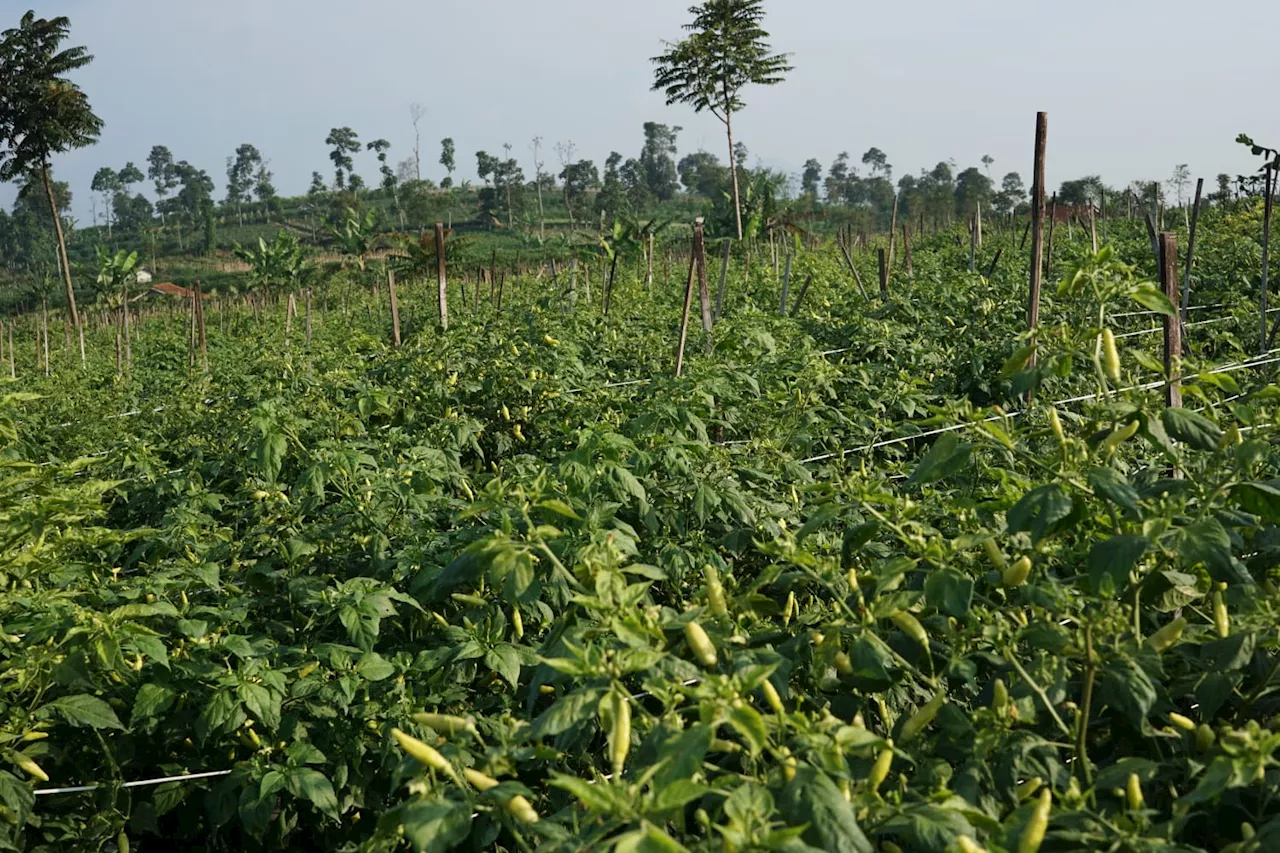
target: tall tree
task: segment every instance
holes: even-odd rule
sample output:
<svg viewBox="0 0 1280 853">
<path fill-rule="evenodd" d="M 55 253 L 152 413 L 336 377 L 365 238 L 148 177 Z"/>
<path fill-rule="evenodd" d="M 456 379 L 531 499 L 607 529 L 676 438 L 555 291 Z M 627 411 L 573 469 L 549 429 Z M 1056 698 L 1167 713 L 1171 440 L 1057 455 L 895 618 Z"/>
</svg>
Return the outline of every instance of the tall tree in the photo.
<svg viewBox="0 0 1280 853">
<path fill-rule="evenodd" d="M 801 181 L 802 193 L 816 198 L 820 189 L 823 170 L 822 164 L 816 159 L 811 158 L 805 163 Z"/>
<path fill-rule="evenodd" d="M 65 16 L 38 20 L 30 10 L 21 18 L 19 26 L 0 33 L 0 131 L 0 181 L 8 181 L 36 172 L 43 184 L 53 221 L 69 312 L 78 329 L 81 321 L 76 303 L 62 222 L 50 175 L 50 155 L 92 145 L 97 139 L 103 123 L 93 112 L 85 94 L 65 75 L 89 64 L 93 58 L 83 46 L 58 50 L 69 34 L 70 22 Z"/>
<path fill-rule="evenodd" d="M 332 148 L 329 156 L 334 165 L 335 171 L 335 187 L 341 191 L 354 180 L 354 165 L 351 155 L 359 151 L 361 147 L 356 134 L 350 127 L 332 128 L 324 143 Z M 351 187 L 353 190 L 358 189 L 360 185 Z"/>
<path fill-rule="evenodd" d="M 1016 172 L 1010 172 L 1003 177 L 1000 192 L 996 194 L 994 201 L 996 209 L 1003 214 L 1009 214 L 1015 212 L 1022 204 L 1026 196 L 1026 190 L 1021 176 Z"/>
<path fill-rule="evenodd" d="M 456 147 L 453 138 L 444 138 L 441 143 L 441 156 L 439 161 L 441 165 L 445 167 L 447 172 L 447 177 L 441 182 L 441 186 L 447 189 L 452 187 L 453 183 L 452 176 L 456 168 Z"/>
<path fill-rule="evenodd" d="M 569 188 L 563 182 L 568 182 L 566 175 L 570 170 L 576 164 L 574 159 L 576 148 L 572 140 L 557 142 L 555 146 L 557 156 L 562 168 L 560 175 L 562 181 L 564 197 L 571 227 L 575 224 Z M 593 163 L 591 167 L 594 173 L 595 168 Z M 598 184 L 598 174 L 595 180 Z M 581 161 L 589 163 L 591 161 Z"/>
<path fill-rule="evenodd" d="M 721 164 L 716 156 L 706 151 L 699 151 L 688 154 L 680 160 L 677 169 L 681 182 L 687 191 L 714 200 L 729 186 L 729 170 Z"/>
<path fill-rule="evenodd" d="M 420 146 L 421 146 L 419 125 L 421 120 L 425 115 L 425 108 L 420 104 L 415 102 L 410 105 L 409 111 L 414 130 L 415 140 L 413 152 L 414 176 L 415 180 L 421 181 L 421 157 Z"/>
<path fill-rule="evenodd" d="M 667 201 L 674 196 L 678 188 L 678 171 L 674 156 L 677 152 L 676 142 L 678 133 L 683 129 L 679 126 L 673 127 L 653 122 L 647 122 L 643 125 L 645 141 L 639 161 L 644 174 L 644 180 L 649 193 L 660 201 Z"/>
<path fill-rule="evenodd" d="M 380 185 L 383 190 L 392 200 L 403 227 L 404 215 L 400 203 L 398 181 L 396 174 L 391 168 L 388 162 L 389 141 L 382 139 L 377 139 L 366 144 L 367 150 L 374 151 L 379 163 L 379 171 L 381 178 Z"/>
<path fill-rule="evenodd" d="M 571 223 L 573 222 L 573 211 L 576 204 L 585 198 L 589 191 L 599 186 L 599 176 L 598 171 L 592 160 L 582 160 L 575 163 L 567 164 L 560 174 L 564 197 Z"/>
<path fill-rule="evenodd" d="M 543 162 L 541 158 L 541 147 L 543 143 L 542 137 L 536 136 L 532 139 L 531 146 L 535 171 L 535 184 L 537 192 L 539 219 L 539 238 L 545 240 L 545 217 L 542 198 L 543 178 Z"/>
<path fill-rule="evenodd" d="M 127 162 L 124 168 L 120 170 L 117 177 L 122 189 L 126 193 L 131 192 L 132 185 L 139 183 L 145 179 L 144 175 L 133 162 Z"/>
<path fill-rule="evenodd" d="M 626 201 L 625 190 L 620 175 L 619 167 L 623 164 L 623 158 L 621 154 L 615 151 L 610 153 L 605 164 L 601 189 L 596 198 L 596 210 L 609 218 L 615 218 L 623 209 Z"/>
<path fill-rule="evenodd" d="M 990 167 L 996 161 L 988 154 L 984 154 L 981 160 L 981 162 L 987 174 L 988 178 L 990 178 Z"/>
<path fill-rule="evenodd" d="M 163 203 L 171 190 L 178 186 L 174 172 L 174 158 L 167 146 L 157 145 L 152 147 L 148 157 L 148 178 L 154 182 L 155 193 L 157 198 L 157 207 L 164 218 L 164 207 Z"/>
<path fill-rule="evenodd" d="M 105 166 L 98 169 L 93 176 L 91 184 L 91 191 L 101 194 L 105 220 L 108 232 L 108 240 L 111 240 L 112 228 L 112 213 L 111 202 L 116 192 L 121 189 L 118 174 L 114 169 Z"/>
<path fill-rule="evenodd" d="M 851 175 L 848 152 L 841 152 L 833 163 L 828 172 L 824 187 L 827 201 L 831 203 L 840 203 L 847 195 L 847 188 Z"/>
<path fill-rule="evenodd" d="M 892 176 L 892 167 L 887 160 L 887 155 L 883 151 L 876 147 L 872 147 L 861 157 L 861 162 L 869 168 L 873 176 L 880 176 L 891 180 Z"/>
<path fill-rule="evenodd" d="M 276 198 L 276 190 L 273 183 L 273 173 L 267 168 L 270 162 L 269 160 L 264 160 L 259 165 L 254 177 L 254 183 L 253 192 L 258 201 L 262 206 L 265 221 L 270 221 L 270 210 Z"/>
<path fill-rule="evenodd" d="M 970 216 L 977 211 L 979 203 L 984 207 L 989 207 L 992 194 L 992 183 L 989 177 L 976 167 L 969 167 L 963 171 L 956 177 L 955 188 L 955 198 L 956 212 L 958 216 Z"/>
<path fill-rule="evenodd" d="M 728 143 L 737 237 L 742 238 L 742 216 L 732 118 L 745 107 L 741 92 L 748 84 L 773 85 L 783 82 L 785 73 L 791 70 L 787 54 L 772 54 L 763 25 L 763 0 L 706 0 L 703 4 L 689 9 L 695 19 L 684 28 L 691 34 L 679 42 L 667 44 L 668 51 L 652 60 L 656 65 L 654 89 L 664 91 L 668 105 L 682 103 L 692 106 L 696 112 L 710 111 L 725 126 Z"/>
<path fill-rule="evenodd" d="M 234 157 L 227 157 L 227 192 L 226 203 L 235 207 L 240 224 L 243 225 L 243 203 L 251 198 L 257 168 L 262 164 L 262 157 L 256 146 L 246 143 L 237 147 Z"/>
</svg>

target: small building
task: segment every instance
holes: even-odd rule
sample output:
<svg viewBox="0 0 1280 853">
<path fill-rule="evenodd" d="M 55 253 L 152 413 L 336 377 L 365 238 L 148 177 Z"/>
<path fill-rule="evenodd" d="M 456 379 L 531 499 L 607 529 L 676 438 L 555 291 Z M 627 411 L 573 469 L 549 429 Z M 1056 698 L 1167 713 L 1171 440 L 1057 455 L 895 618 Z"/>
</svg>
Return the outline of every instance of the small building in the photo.
<svg viewBox="0 0 1280 853">
<path fill-rule="evenodd" d="M 153 277 L 149 271 L 140 268 L 135 272 L 136 282 L 143 285 L 152 283 Z"/>
<path fill-rule="evenodd" d="M 194 297 L 194 291 L 190 289 L 168 282 L 152 283 L 150 289 L 134 298 L 135 301 L 149 297 L 166 297 L 190 300 Z M 203 299 L 211 299 L 211 293 L 202 293 Z"/>
</svg>

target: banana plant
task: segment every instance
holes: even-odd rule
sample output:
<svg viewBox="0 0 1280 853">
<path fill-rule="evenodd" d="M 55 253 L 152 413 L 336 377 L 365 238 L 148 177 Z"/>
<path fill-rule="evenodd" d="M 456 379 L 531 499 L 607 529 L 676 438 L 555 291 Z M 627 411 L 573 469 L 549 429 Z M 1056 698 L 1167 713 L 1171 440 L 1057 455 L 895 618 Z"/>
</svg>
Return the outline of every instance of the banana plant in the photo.
<svg viewBox="0 0 1280 853">
<path fill-rule="evenodd" d="M 95 281 L 95 294 L 99 303 L 110 309 L 117 309 L 128 302 L 128 286 L 135 281 L 138 262 L 138 253 L 121 250 L 113 253 L 102 247 L 96 247 L 98 271 Z"/>
<path fill-rule="evenodd" d="M 257 246 L 246 249 L 237 244 L 234 249 L 235 255 L 249 264 L 252 269 L 250 277 L 251 287 L 260 288 L 268 295 L 272 286 L 279 285 L 291 290 L 296 289 L 306 274 L 309 266 L 297 237 L 289 232 L 280 231 L 271 243 L 260 237 Z"/>
</svg>

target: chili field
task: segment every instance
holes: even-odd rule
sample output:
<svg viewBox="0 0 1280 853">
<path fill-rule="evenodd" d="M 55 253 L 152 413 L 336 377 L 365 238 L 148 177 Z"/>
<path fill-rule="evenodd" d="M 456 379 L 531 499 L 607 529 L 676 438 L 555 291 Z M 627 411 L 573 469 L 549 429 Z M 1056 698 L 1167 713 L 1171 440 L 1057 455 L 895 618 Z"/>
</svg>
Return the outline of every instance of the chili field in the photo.
<svg viewBox="0 0 1280 853">
<path fill-rule="evenodd" d="M 36 314 L 17 320 L 0 430 L 0 677 L 0 850 L 669 851 L 1259 851 L 1280 849 L 1280 480 L 1278 355 L 1258 353 L 1259 204 L 1203 213 L 1179 374 L 1182 406 L 1168 407 L 1162 333 L 1170 305 L 1141 223 L 1110 220 L 1100 252 L 1078 228 L 1058 230 L 1034 339 L 1026 328 L 1029 261 L 1020 222 L 991 225 L 971 267 L 968 235 L 956 229 L 915 241 L 908 275 L 898 246 L 882 297 L 874 247 L 850 252 L 860 285 L 833 240 L 794 241 L 787 292 L 766 245 L 730 260 L 719 318 L 712 318 L 721 254 L 708 245 L 708 335 L 695 285 L 681 377 L 674 370 L 690 260 L 686 235 L 659 244 L 652 283 L 638 255 L 623 255 L 608 302 L 562 266 L 506 270 L 501 300 L 451 272 L 449 329 L 440 330 L 435 277 L 398 276 L 398 348 L 383 274 L 332 282 L 327 292 L 220 294 L 203 302 L 208 368 L 192 345 L 186 305 L 136 310 L 118 371 L 115 314 L 87 331 L 88 368 L 69 356 L 55 315 L 47 376 Z"/>
</svg>

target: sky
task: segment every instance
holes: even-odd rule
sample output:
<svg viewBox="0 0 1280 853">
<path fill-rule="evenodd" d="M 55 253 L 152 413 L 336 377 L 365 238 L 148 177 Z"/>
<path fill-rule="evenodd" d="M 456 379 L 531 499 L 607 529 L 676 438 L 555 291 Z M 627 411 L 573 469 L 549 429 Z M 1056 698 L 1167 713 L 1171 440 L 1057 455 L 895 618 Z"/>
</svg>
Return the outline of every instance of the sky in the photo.
<svg viewBox="0 0 1280 853">
<path fill-rule="evenodd" d="M 0 27 L 12 27 L 29 7 L 42 17 L 69 16 L 72 44 L 86 46 L 97 58 L 75 76 L 106 125 L 97 146 L 55 157 L 55 174 L 72 184 L 75 217 L 89 225 L 91 176 L 100 166 L 140 165 L 156 143 L 209 172 L 223 194 L 226 159 L 240 143 L 254 143 L 269 161 L 280 194 L 302 194 L 313 170 L 333 179 L 324 139 L 332 127 L 352 126 L 363 142 L 386 137 L 393 165 L 413 153 L 410 103 L 421 103 L 422 176 L 439 180 L 439 139 L 455 138 L 460 178 L 475 179 L 475 151 L 501 154 L 505 142 L 532 177 L 532 138 L 542 136 L 544 161 L 559 171 L 553 144 L 572 140 L 579 156 L 602 165 L 611 150 L 638 156 L 646 120 L 681 126 L 680 155 L 703 148 L 727 159 L 722 125 L 652 91 L 652 57 L 681 35 L 691 0 L 464 0 L 0 0 Z M 887 152 L 895 177 L 953 159 L 960 170 L 990 154 L 994 179 L 1015 170 L 1030 184 L 1035 112 L 1048 111 L 1048 184 L 1095 173 L 1111 184 L 1167 179 L 1179 162 L 1212 187 L 1215 174 L 1254 172 L 1258 162 L 1233 140 L 1241 131 L 1275 147 L 1280 139 L 1280 112 L 1262 98 L 1280 77 L 1280 54 L 1267 34 L 1274 15 L 1265 0 L 1078 0 L 1070 4 L 1033 0 L 924 0 L 878 4 L 831 0 L 766 0 L 767 26 L 775 50 L 791 53 L 794 69 L 780 86 L 745 90 L 747 108 L 735 121 L 735 134 L 750 150 L 750 162 L 797 173 L 810 157 L 828 165 L 843 150 L 856 162 L 872 145 Z M 374 153 L 361 152 L 355 166 L 370 185 L 378 179 Z M 0 204 L 11 205 L 13 188 L 0 186 Z"/>
</svg>

